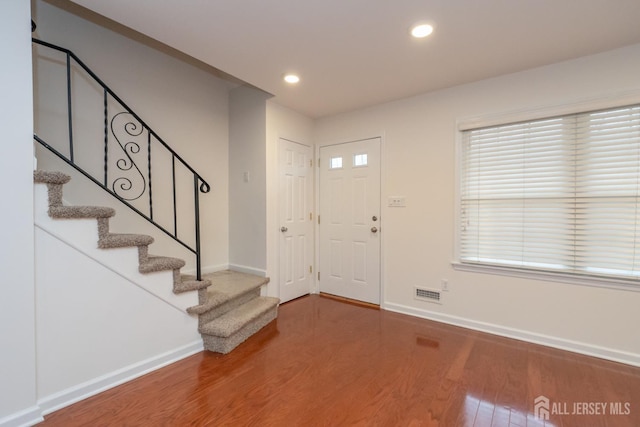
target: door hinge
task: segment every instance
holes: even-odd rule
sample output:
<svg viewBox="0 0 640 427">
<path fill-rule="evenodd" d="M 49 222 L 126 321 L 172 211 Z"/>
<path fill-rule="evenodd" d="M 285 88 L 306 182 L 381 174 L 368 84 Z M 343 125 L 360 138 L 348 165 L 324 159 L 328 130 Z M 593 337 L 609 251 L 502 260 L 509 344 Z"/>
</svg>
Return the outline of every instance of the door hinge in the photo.
<svg viewBox="0 0 640 427">
<path fill-rule="evenodd" d="M 313 219 L 313 213 L 311 212 L 310 211 L 309 216 L 310 221 L 314 220 Z"/>
<path fill-rule="evenodd" d="M 318 270 L 317 276 L 319 282 L 320 279 L 320 272 Z"/>
<path fill-rule="evenodd" d="M 318 223 L 319 225 L 321 221 L 320 220 L 320 216 L 319 214 L 317 218 Z"/>
<path fill-rule="evenodd" d="M 310 264 L 309 269 L 309 273 L 312 274 L 313 270 L 312 272 L 312 267 Z"/>
<path fill-rule="evenodd" d="M 310 159 L 310 167 L 313 167 L 313 159 Z"/>
<path fill-rule="evenodd" d="M 322 159 L 318 158 L 317 161 L 317 166 L 320 167 L 320 160 Z"/>
</svg>

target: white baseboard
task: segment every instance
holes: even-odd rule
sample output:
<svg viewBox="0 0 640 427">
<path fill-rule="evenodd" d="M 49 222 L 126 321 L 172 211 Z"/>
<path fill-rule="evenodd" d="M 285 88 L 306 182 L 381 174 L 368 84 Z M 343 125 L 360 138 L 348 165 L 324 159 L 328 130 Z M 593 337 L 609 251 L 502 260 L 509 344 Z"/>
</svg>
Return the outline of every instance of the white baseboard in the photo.
<svg viewBox="0 0 640 427">
<path fill-rule="evenodd" d="M 146 374 L 197 353 L 203 351 L 203 345 L 202 341 L 196 341 L 190 344 L 150 358 L 78 385 L 46 397 L 39 399 L 38 403 L 42 415 L 45 415 L 97 394 Z"/>
<path fill-rule="evenodd" d="M 430 311 L 393 303 L 385 303 L 382 308 L 387 310 L 461 327 L 533 343 L 603 359 L 640 367 L 640 355 L 633 353 L 565 339 L 557 337 L 521 330 L 450 315 Z"/>
<path fill-rule="evenodd" d="M 234 264 L 230 264 L 229 267 L 230 270 L 237 271 L 243 273 L 251 274 L 263 277 L 266 277 L 266 270 L 258 269 L 251 267 L 240 265 Z"/>
<path fill-rule="evenodd" d="M 17 427 L 30 426 L 34 425 L 43 421 L 43 417 L 41 412 L 41 408 L 37 406 L 33 406 L 24 410 L 10 415 L 1 419 L 0 420 L 0 427 Z"/>
</svg>

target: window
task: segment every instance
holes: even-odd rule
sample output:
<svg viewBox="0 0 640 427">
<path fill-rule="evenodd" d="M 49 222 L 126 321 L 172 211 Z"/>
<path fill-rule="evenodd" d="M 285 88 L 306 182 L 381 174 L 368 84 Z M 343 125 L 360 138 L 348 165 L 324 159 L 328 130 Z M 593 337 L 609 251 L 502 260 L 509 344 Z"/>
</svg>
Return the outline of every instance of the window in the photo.
<svg viewBox="0 0 640 427">
<path fill-rule="evenodd" d="M 461 263 L 487 265 L 621 279 L 640 279 L 640 105 L 467 130 L 462 133 L 461 165 L 459 254 Z"/>
<path fill-rule="evenodd" d="M 355 154 L 353 160 L 353 166 L 356 167 L 363 167 L 367 166 L 368 162 L 368 156 L 365 152 L 365 154 Z"/>
<path fill-rule="evenodd" d="M 343 158 L 341 157 L 332 157 L 330 158 L 329 167 L 331 169 L 341 169 L 343 166 Z"/>
</svg>

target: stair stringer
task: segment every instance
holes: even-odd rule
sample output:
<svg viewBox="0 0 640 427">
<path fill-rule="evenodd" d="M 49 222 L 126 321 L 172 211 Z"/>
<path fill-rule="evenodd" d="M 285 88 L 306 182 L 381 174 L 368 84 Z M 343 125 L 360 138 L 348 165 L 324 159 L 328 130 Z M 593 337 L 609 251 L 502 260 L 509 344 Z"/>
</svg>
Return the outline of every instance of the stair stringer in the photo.
<svg viewBox="0 0 640 427">
<path fill-rule="evenodd" d="M 169 270 L 142 274 L 139 270 L 138 247 L 132 247 L 101 249 L 97 247 L 99 238 L 97 220 L 92 218 L 56 219 L 49 217 L 48 192 L 47 184 L 35 183 L 34 187 L 34 222 L 36 226 L 81 252 L 100 264 L 184 313 L 190 307 L 198 305 L 198 297 L 197 292 L 185 292 L 177 294 L 173 292 L 173 284 L 174 276 L 173 271 Z"/>
</svg>

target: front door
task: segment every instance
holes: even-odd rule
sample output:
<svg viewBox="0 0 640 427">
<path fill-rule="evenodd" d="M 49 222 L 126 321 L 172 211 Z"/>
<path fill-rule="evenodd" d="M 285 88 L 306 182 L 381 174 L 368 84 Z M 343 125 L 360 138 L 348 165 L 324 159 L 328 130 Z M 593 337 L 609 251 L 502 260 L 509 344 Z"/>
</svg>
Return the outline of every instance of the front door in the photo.
<svg viewBox="0 0 640 427">
<path fill-rule="evenodd" d="M 381 229 L 380 208 L 380 156 L 381 142 L 380 137 L 352 142 L 320 147 L 320 220 L 319 231 L 320 291 L 331 294 L 375 304 L 380 304 L 380 233 Z"/>
<path fill-rule="evenodd" d="M 311 147 L 280 138 L 279 143 L 279 203 L 280 211 L 279 278 L 280 298 L 282 303 L 310 293 L 312 283 L 313 247 L 313 235 L 312 156 L 312 151 Z"/>
</svg>

